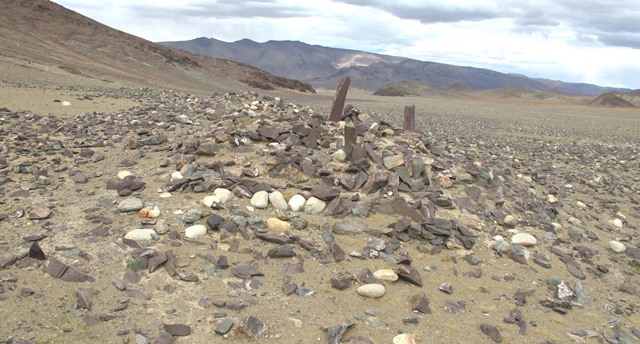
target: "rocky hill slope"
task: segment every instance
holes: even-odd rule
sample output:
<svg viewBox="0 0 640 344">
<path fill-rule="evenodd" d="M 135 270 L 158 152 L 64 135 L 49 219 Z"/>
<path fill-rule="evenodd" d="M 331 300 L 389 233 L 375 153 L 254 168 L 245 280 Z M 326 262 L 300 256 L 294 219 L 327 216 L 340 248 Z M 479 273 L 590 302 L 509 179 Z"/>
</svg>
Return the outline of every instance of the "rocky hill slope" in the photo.
<svg viewBox="0 0 640 344">
<path fill-rule="evenodd" d="M 51 74 L 66 75 L 77 75 L 110 83 L 122 81 L 137 85 L 211 91 L 228 89 L 225 84 L 262 89 L 290 89 L 306 92 L 315 91 L 307 84 L 276 76 L 256 68 L 236 62 L 199 56 L 153 43 L 111 28 L 47 0 L 7 0 L 0 2 L 0 59 L 32 69 L 38 69 Z"/>
</svg>

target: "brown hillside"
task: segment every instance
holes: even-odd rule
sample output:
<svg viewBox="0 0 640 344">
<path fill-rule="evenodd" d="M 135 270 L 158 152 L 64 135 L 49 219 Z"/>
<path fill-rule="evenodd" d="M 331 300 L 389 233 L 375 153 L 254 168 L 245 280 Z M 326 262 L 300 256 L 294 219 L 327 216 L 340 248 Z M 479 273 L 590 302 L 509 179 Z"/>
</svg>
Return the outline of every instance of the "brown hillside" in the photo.
<svg viewBox="0 0 640 344">
<path fill-rule="evenodd" d="M 609 107 L 622 108 L 631 108 L 635 107 L 635 105 L 613 93 L 606 93 L 599 96 L 589 103 L 590 105 L 597 106 Z"/>
<path fill-rule="evenodd" d="M 456 88 L 445 88 L 435 85 L 423 83 L 415 81 L 401 81 L 397 82 L 391 83 L 385 85 L 373 93 L 373 95 L 384 96 L 410 96 L 431 97 L 454 98 L 466 97 L 469 91 L 464 90 L 460 90 Z"/>
<path fill-rule="evenodd" d="M 256 68 L 226 60 L 209 58 L 166 47 L 111 28 L 54 3 L 44 0 L 2 0 L 0 4 L 0 60 L 14 61 L 63 75 L 67 73 L 105 81 L 118 81 L 138 85 L 180 88 L 187 90 L 215 91 L 248 86 L 261 89 L 292 89 L 305 92 L 314 92 L 311 86 L 297 81 L 276 76 Z"/>
</svg>

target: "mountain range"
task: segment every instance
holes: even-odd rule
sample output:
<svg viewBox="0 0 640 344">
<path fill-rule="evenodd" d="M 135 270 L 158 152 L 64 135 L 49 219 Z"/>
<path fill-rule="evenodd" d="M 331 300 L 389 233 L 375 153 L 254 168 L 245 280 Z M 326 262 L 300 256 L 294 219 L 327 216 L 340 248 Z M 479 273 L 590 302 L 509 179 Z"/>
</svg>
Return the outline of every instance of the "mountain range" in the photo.
<svg viewBox="0 0 640 344">
<path fill-rule="evenodd" d="M 510 86 L 516 86 L 534 90 L 556 90 L 567 94 L 598 95 L 609 92 L 630 92 L 630 89 L 607 87 L 583 83 L 575 83 L 528 77 L 517 74 L 507 74 L 487 69 L 459 66 L 354 50 L 333 48 L 316 45 L 312 45 L 297 41 L 270 41 L 259 43 L 245 38 L 235 42 L 226 42 L 212 38 L 200 37 L 189 41 L 159 42 L 163 45 L 210 57 L 228 59 L 260 68 L 277 75 L 306 82 L 319 89 L 334 89 L 343 76 L 351 76 L 351 87 L 374 91 L 387 84 L 402 81 L 415 81 L 447 88 L 455 85 L 459 85 L 475 90 L 495 89 Z"/>
</svg>

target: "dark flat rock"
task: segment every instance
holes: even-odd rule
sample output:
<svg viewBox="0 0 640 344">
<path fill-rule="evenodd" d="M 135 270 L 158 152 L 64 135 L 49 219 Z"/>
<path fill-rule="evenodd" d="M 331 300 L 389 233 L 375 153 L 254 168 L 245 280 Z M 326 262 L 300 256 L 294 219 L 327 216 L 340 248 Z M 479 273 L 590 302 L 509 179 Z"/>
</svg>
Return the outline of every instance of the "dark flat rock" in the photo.
<svg viewBox="0 0 640 344">
<path fill-rule="evenodd" d="M 296 254 L 291 247 L 278 247 L 272 249 L 268 251 L 267 256 L 270 258 L 290 258 L 296 256 Z"/>
<path fill-rule="evenodd" d="M 183 324 L 164 324 L 163 326 L 164 330 L 173 336 L 189 336 L 191 333 L 191 328 L 189 325 Z"/>
<path fill-rule="evenodd" d="M 39 242 L 34 242 L 30 247 L 28 255 L 31 258 L 39 260 L 46 260 L 46 255 L 38 243 Z M 0 261 L 0 268 L 1 266 L 2 265 Z"/>
<path fill-rule="evenodd" d="M 223 335 L 228 333 L 233 325 L 234 324 L 233 320 L 229 318 L 225 318 L 218 324 L 214 330 L 215 333 L 219 335 Z"/>
<path fill-rule="evenodd" d="M 419 293 L 411 297 L 410 301 L 412 310 L 416 310 L 424 314 L 431 314 L 430 303 L 425 293 Z"/>
<path fill-rule="evenodd" d="M 244 279 L 247 279 L 253 276 L 261 276 L 265 275 L 261 272 L 255 267 L 251 265 L 238 265 L 240 266 L 233 267 L 231 270 L 233 274 L 237 277 Z"/>
<path fill-rule="evenodd" d="M 500 332 L 496 326 L 488 324 L 481 324 L 480 328 L 481 328 L 482 332 L 486 335 L 492 340 L 497 343 L 501 343 L 502 341 L 502 337 L 500 333 Z"/>
<path fill-rule="evenodd" d="M 241 320 L 238 328 L 243 332 L 254 339 L 260 339 L 268 337 L 268 331 L 265 325 L 262 321 L 255 317 L 251 315 L 245 315 Z"/>
<path fill-rule="evenodd" d="M 412 267 L 408 265 L 402 264 L 397 264 L 396 267 L 395 272 L 398 274 L 399 278 L 421 287 L 423 286 L 422 278 L 417 270 Z"/>
<path fill-rule="evenodd" d="M 329 343 L 332 344 L 339 344 L 344 334 L 354 323 L 353 321 L 348 321 L 346 322 L 337 324 L 326 329 L 327 334 L 329 337 Z"/>
<path fill-rule="evenodd" d="M 44 271 L 48 273 L 54 277 L 69 282 L 78 282 L 93 281 L 93 278 L 64 263 L 60 261 L 54 257 L 50 257 L 48 262 L 44 265 Z"/>
<path fill-rule="evenodd" d="M 339 196 L 340 194 L 340 190 L 336 188 L 332 188 L 321 184 L 317 184 L 310 191 L 311 195 L 317 198 L 326 202 L 331 200 Z"/>
<path fill-rule="evenodd" d="M 89 310 L 93 309 L 92 308 L 92 302 L 95 291 L 91 288 L 78 288 L 76 291 L 76 296 L 78 307 L 81 308 Z"/>
</svg>

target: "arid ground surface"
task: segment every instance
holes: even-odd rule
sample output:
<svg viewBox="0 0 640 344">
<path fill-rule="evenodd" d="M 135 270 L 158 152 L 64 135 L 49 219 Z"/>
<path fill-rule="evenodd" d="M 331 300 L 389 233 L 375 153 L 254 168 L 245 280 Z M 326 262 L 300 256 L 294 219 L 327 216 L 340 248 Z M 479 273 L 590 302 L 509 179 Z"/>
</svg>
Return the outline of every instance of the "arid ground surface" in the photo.
<svg viewBox="0 0 640 344">
<path fill-rule="evenodd" d="M 610 109 L 571 104 L 510 100 L 379 97 L 352 90 L 346 100 L 361 112 L 342 123 L 325 123 L 334 91 L 319 91 L 317 95 L 280 91 L 264 95 L 223 88 L 191 94 L 170 91 L 170 85 L 154 89 L 91 79 L 41 66 L 28 67 L 3 60 L 0 84 L 0 298 L 0 343 L 199 343 L 259 341 L 277 343 L 469 343 L 637 343 L 640 339 L 640 182 L 638 153 L 640 110 Z M 260 190 L 280 192 L 287 201 L 293 196 L 325 198 L 327 206 L 320 214 L 251 206 L 251 197 Z M 401 131 L 404 105 L 415 105 L 418 136 Z M 202 202 L 219 188 L 233 192 L 231 200 L 208 207 Z M 361 296 L 355 289 L 370 283 L 386 287 L 382 297 Z M 154 230 L 151 240 L 128 240 L 139 227 Z M 201 236 L 185 237 L 186 228 L 202 224 L 207 231 Z M 139 207 L 161 211 L 156 217 L 140 217 Z M 344 126 L 360 128 L 351 142 Z M 364 273 L 386 271 L 382 281 Z"/>
</svg>

